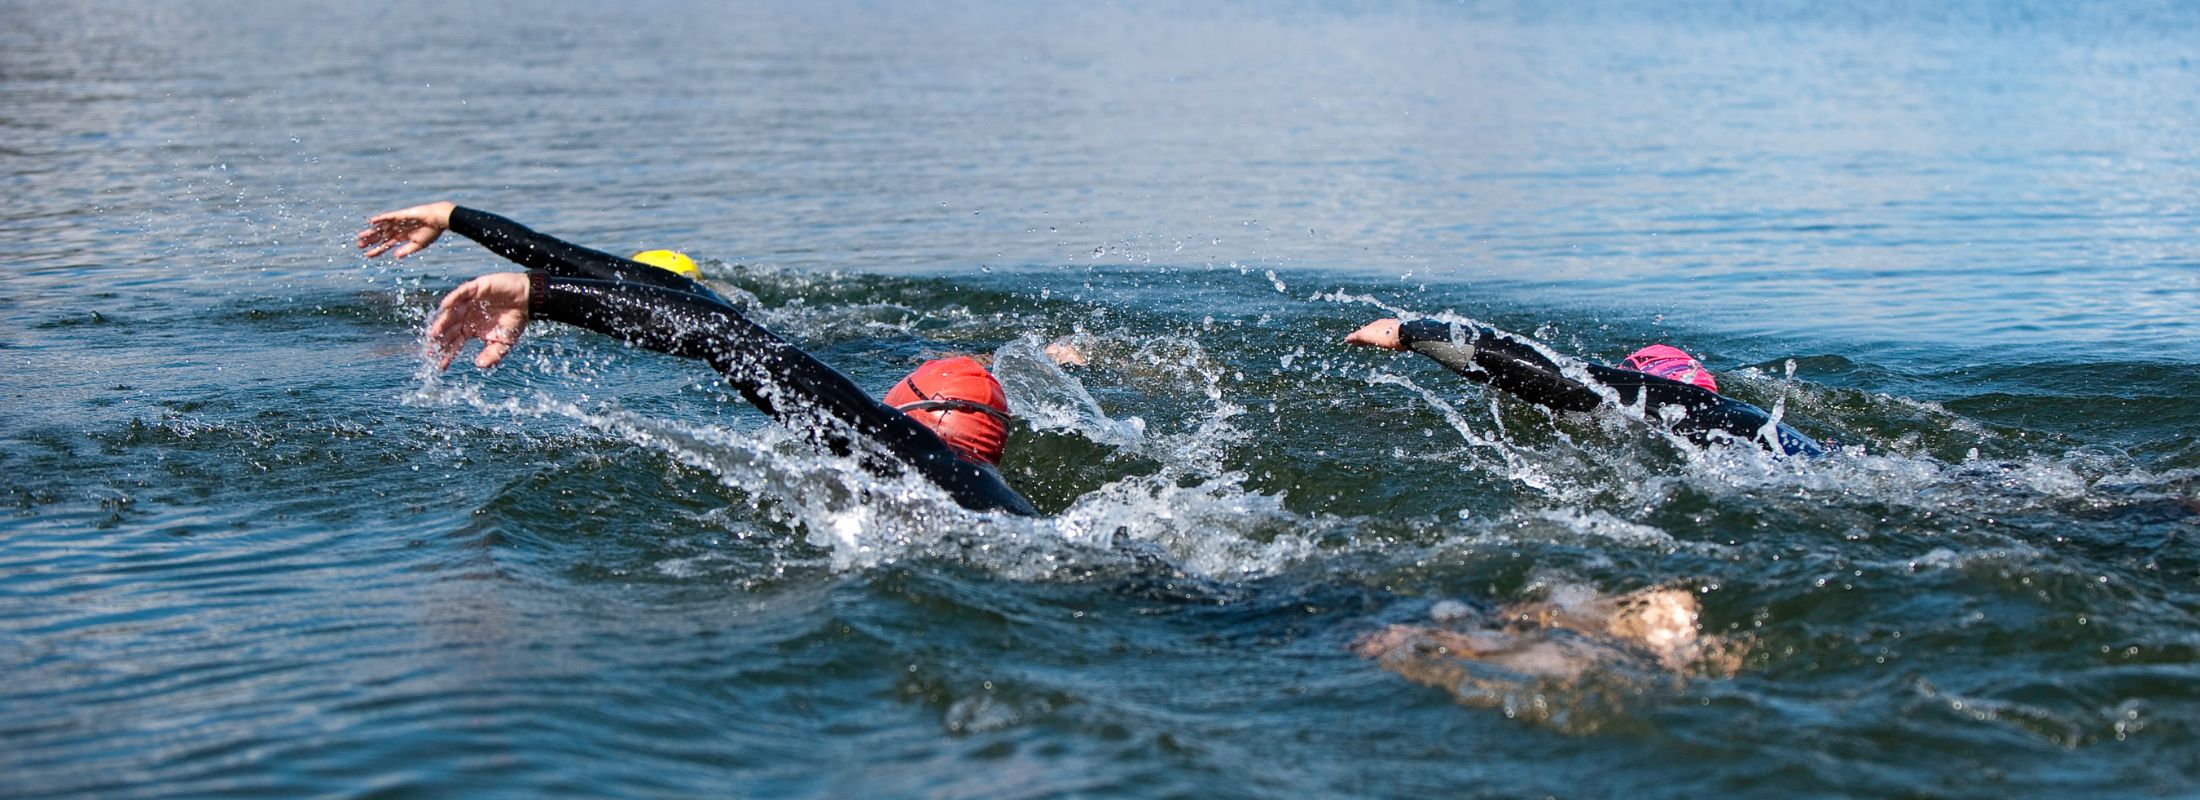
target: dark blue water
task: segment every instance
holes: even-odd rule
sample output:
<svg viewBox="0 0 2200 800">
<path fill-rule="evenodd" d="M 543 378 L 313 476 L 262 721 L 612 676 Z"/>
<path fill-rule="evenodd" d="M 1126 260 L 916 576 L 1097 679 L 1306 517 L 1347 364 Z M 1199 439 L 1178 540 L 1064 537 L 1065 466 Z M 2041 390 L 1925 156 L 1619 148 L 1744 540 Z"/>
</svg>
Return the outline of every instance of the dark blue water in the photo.
<svg viewBox="0 0 2200 800">
<path fill-rule="evenodd" d="M 2184 3 L 1155 4 L 569 3 L 0 3 L 0 632 L 0 796 L 642 796 L 1057 797 L 2188 796 L 2200 778 L 2200 372 L 2200 9 Z M 991 352 L 1020 414 L 1005 471 L 1051 517 L 1031 522 L 967 515 L 924 486 L 878 481 L 764 420 L 702 367 L 545 324 L 497 371 L 426 372 L 417 339 L 437 295 L 500 262 L 456 237 L 401 263 L 359 261 L 349 239 L 368 213 L 448 197 L 611 252 L 679 247 L 766 324 L 880 391 L 927 353 Z M 1342 335 L 1374 317 L 1450 313 L 1538 336 L 1559 352 L 1607 362 L 1653 340 L 1701 355 L 1728 392 L 1856 447 L 1808 464 L 1686 444 L 1623 412 L 1554 416 L 1483 391 L 1418 358 L 1340 348 Z M 1571 681 L 1487 672 L 1442 681 L 1355 653 L 1356 641 L 1468 607 L 1581 602 L 1682 589 L 1729 658 L 1666 669 L 1620 658 Z M 1068 337 L 1093 363 L 1065 374 L 1040 362 L 1037 346 Z"/>
</svg>

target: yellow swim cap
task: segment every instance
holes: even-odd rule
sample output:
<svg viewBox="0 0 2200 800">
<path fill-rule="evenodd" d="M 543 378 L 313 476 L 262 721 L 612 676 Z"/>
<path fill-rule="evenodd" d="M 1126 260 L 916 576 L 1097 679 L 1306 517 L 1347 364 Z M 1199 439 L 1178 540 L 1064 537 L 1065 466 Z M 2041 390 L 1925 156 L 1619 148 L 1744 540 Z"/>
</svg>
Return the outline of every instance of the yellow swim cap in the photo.
<svg viewBox="0 0 2200 800">
<path fill-rule="evenodd" d="M 660 268 L 691 279 L 699 278 L 700 274 L 699 269 L 695 261 L 685 254 L 671 250 L 660 249 L 636 253 L 630 258 L 635 261 Z"/>
</svg>

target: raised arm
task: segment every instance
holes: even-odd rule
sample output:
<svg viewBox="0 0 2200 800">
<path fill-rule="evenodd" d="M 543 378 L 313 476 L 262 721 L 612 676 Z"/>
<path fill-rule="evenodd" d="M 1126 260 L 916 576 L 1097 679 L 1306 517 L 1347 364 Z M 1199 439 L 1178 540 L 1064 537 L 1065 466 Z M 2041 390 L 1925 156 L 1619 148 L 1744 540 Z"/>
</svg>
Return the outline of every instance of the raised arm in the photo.
<svg viewBox="0 0 2200 800">
<path fill-rule="evenodd" d="M 745 398 L 767 414 L 840 454 L 856 452 L 855 437 L 874 442 L 899 459 L 898 464 L 865 457 L 866 468 L 887 475 L 908 466 L 943 488 L 966 508 L 1033 515 L 1037 512 L 992 470 L 960 459 L 935 433 L 898 411 L 868 396 L 846 377 L 743 316 L 716 298 L 650 284 L 558 276 L 537 272 L 491 274 L 462 285 L 445 299 L 443 312 L 430 328 L 429 337 L 445 365 L 466 341 L 477 337 L 488 342 L 477 365 L 493 366 L 530 318 L 568 323 L 618 338 L 630 345 L 709 362 Z"/>
<path fill-rule="evenodd" d="M 524 267 L 561 277 L 638 283 L 720 299 L 714 292 L 700 283 L 661 269 L 547 236 L 502 216 L 442 201 L 379 214 L 369 219 L 369 227 L 357 234 L 357 243 L 369 258 L 394 250 L 394 257 L 403 258 L 430 246 L 447 230 L 469 238 L 498 255 Z"/>
<path fill-rule="evenodd" d="M 626 344 L 682 357 L 705 360 L 724 375 L 727 381 L 760 410 L 799 429 L 815 428 L 819 417 L 837 420 L 864 435 L 917 432 L 936 443 L 937 437 L 909 418 L 868 396 L 837 371 L 736 312 L 728 305 L 690 293 L 660 287 L 581 278 L 558 277 L 541 272 L 530 272 L 529 315 L 536 318 L 567 323 L 620 339 Z M 842 437 L 827 442 L 837 451 L 847 452 L 850 444 Z"/>
</svg>

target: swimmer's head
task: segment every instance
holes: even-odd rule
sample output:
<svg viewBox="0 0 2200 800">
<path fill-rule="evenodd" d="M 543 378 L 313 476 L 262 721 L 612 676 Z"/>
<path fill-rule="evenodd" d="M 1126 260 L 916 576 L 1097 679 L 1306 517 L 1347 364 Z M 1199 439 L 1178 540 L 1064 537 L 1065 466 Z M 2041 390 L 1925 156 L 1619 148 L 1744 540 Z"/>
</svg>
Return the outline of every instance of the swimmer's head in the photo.
<svg viewBox="0 0 2200 800">
<path fill-rule="evenodd" d="M 694 260 L 685 254 L 673 250 L 660 249 L 640 252 L 633 255 L 631 260 L 669 271 L 692 280 L 700 277 L 699 268 Z"/>
<path fill-rule="evenodd" d="M 1695 385 L 1713 392 L 1718 392 L 1717 384 L 1711 373 L 1690 355 L 1674 347 L 1659 344 L 1642 348 L 1627 358 L 1621 365 L 1626 369 Z"/>
<path fill-rule="evenodd" d="M 934 431 L 951 448 L 967 460 L 997 465 L 1006 443 L 1010 416 L 1006 395 L 997 380 L 971 357 L 955 357 L 928 361 L 893 387 L 884 401 Z"/>
</svg>

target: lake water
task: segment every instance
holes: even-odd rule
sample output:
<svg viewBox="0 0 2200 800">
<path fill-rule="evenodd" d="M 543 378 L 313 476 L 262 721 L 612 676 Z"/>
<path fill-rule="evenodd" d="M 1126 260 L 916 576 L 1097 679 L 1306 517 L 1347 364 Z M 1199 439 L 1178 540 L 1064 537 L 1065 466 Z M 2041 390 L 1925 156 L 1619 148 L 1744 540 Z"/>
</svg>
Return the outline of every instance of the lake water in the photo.
<svg viewBox="0 0 2200 800">
<path fill-rule="evenodd" d="M 2191 796 L 2200 787 L 2200 270 L 2200 7 L 2183 3 L 953 3 L 638 3 L 0 3 L 0 588 L 0 796 L 1471 797 Z M 685 249 L 724 292 L 754 296 L 757 319 L 881 392 L 925 353 L 992 352 L 1020 413 L 1005 471 L 1051 517 L 1030 522 L 969 515 L 922 488 L 880 485 L 764 420 L 703 367 L 543 324 L 500 370 L 425 371 L 417 340 L 437 295 L 502 263 L 456 236 L 405 262 L 360 261 L 349 240 L 369 213 L 447 197 L 604 250 Z M 1620 412 L 1553 417 L 1460 380 L 1423 359 L 1337 345 L 1370 318 L 1446 312 L 1537 335 L 1561 352 L 1607 363 L 1652 340 L 1698 353 L 1729 392 L 1855 447 L 1811 463 L 1685 445 Z M 1364 636 L 1446 610 L 1657 589 L 1693 592 L 1704 628 L 1739 654 L 1732 670 L 1600 668 L 1585 682 L 1506 677 L 1424 687 L 1353 652 Z M 1068 336 L 1093 362 L 1064 376 L 1033 361 L 1033 347 Z"/>
</svg>

